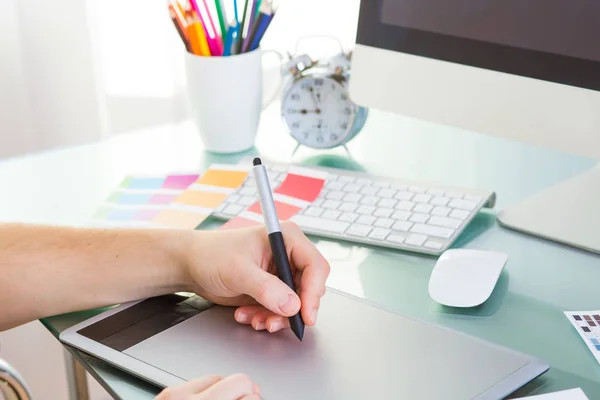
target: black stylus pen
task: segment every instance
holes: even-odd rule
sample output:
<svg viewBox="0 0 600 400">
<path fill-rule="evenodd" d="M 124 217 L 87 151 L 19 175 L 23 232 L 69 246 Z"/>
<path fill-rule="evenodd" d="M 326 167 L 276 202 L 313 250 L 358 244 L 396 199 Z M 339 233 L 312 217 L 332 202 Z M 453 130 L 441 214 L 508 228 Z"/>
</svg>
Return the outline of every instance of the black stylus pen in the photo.
<svg viewBox="0 0 600 400">
<path fill-rule="evenodd" d="M 253 173 L 258 191 L 259 195 L 262 213 L 268 233 L 269 240 L 273 255 L 274 262 L 276 266 L 278 277 L 295 292 L 296 292 L 293 276 L 288 258 L 277 214 L 267 173 L 265 168 L 262 164 L 260 158 L 254 158 L 253 163 Z M 290 327 L 301 342 L 303 337 L 305 326 L 299 311 L 298 313 L 293 316 L 289 317 Z"/>
</svg>

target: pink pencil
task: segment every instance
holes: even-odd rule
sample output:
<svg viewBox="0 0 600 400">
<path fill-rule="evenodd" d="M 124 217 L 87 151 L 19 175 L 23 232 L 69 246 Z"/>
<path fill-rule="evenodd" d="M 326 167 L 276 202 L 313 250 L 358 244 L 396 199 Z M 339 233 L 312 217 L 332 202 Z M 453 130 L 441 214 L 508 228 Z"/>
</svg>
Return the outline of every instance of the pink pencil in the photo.
<svg viewBox="0 0 600 400">
<path fill-rule="evenodd" d="M 201 13 L 198 5 L 196 0 L 189 0 L 190 4 L 192 8 L 197 14 L 203 29 L 204 29 L 207 41 L 211 55 L 215 56 L 219 56 L 222 54 L 222 50 L 218 44 L 218 41 L 215 40 L 216 38 L 211 37 L 207 28 L 207 25 L 202 13 Z M 214 30 L 214 24 L 213 27 L 213 31 L 216 33 Z M 208 14 L 208 15 L 210 19 L 210 14 Z"/>
<path fill-rule="evenodd" d="M 214 40 L 220 55 L 222 55 L 224 49 L 222 39 L 215 25 L 212 17 L 206 0 L 203 0 L 204 7 L 211 27 L 215 35 L 216 36 L 212 39 Z"/>
</svg>

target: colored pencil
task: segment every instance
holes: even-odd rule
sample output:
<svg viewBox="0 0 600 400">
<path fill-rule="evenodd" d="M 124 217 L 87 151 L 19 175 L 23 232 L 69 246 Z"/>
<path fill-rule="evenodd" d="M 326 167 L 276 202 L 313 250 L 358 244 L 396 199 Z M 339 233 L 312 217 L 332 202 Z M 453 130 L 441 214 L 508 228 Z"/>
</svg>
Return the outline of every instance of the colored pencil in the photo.
<svg viewBox="0 0 600 400">
<path fill-rule="evenodd" d="M 245 0 L 244 4 L 244 8 L 242 20 L 240 26 L 238 35 L 236 43 L 236 53 L 239 54 L 242 52 L 242 47 L 243 43 L 244 33 L 247 17 L 248 10 L 249 0 Z"/>
<path fill-rule="evenodd" d="M 179 8 L 175 7 L 171 4 L 168 6 L 171 19 L 187 51 L 191 53 L 191 47 L 187 31 L 187 23 L 181 14 Z"/>
<path fill-rule="evenodd" d="M 249 15 L 249 20 L 247 33 L 244 39 L 243 45 L 242 52 L 246 52 L 250 44 L 250 38 L 251 32 L 254 26 L 255 17 L 258 15 L 256 15 L 257 7 L 257 0 L 251 0 L 251 7 L 249 11 L 250 17 Z"/>
<path fill-rule="evenodd" d="M 224 47 L 223 56 L 227 56 L 231 55 L 232 47 L 233 47 L 236 36 L 238 25 L 235 21 L 232 21 L 228 28 L 224 43 Z"/>
<path fill-rule="evenodd" d="M 195 11 L 190 11 L 187 16 L 188 30 L 188 35 L 190 39 L 190 43 L 192 50 L 193 54 L 201 56 L 210 56 L 211 54 L 206 35 L 204 30 Z"/>
<path fill-rule="evenodd" d="M 225 23 L 222 6 L 221 0 L 214 0 L 215 2 L 215 6 L 217 14 L 217 17 L 220 29 L 221 35 L 224 41 L 224 39 L 227 33 L 227 29 Z"/>
<path fill-rule="evenodd" d="M 221 55 L 223 51 L 223 44 L 221 36 L 215 25 L 208 5 L 207 0 L 202 0 L 208 21 L 212 30 L 214 34 L 214 39 L 212 36 L 211 38 L 214 42 L 215 46 L 217 50 L 214 55 Z M 208 35 L 209 33 L 206 24 L 205 25 L 205 30 Z"/>
<path fill-rule="evenodd" d="M 274 11 L 269 3 L 265 2 L 266 3 L 261 4 L 261 9 L 259 15 L 255 24 L 255 28 L 252 34 L 250 45 L 248 51 L 252 51 L 258 48 L 262 39 L 270 24 L 274 16 Z"/>
</svg>

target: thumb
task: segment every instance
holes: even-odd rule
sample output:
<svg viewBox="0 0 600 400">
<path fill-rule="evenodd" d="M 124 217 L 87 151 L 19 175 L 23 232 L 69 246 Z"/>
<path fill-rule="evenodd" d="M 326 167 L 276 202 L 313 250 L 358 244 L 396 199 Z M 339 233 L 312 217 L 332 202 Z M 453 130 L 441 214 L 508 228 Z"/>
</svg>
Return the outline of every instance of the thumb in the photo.
<svg viewBox="0 0 600 400">
<path fill-rule="evenodd" d="M 300 301 L 299 297 L 293 290 L 277 277 L 261 269 L 254 266 L 248 267 L 246 266 L 241 268 L 233 282 L 231 289 L 241 294 L 249 295 L 266 308 L 277 314 L 288 317 L 296 314 L 300 308 Z"/>
</svg>

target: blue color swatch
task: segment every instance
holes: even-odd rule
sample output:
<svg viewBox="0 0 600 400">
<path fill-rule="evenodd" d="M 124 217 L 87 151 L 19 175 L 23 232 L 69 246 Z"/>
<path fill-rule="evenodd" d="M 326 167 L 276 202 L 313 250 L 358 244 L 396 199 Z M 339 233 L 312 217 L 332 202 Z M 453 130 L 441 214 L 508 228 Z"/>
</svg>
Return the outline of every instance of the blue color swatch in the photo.
<svg viewBox="0 0 600 400">
<path fill-rule="evenodd" d="M 131 178 L 126 180 L 122 186 L 132 189 L 157 189 L 161 188 L 164 182 L 165 178 Z"/>
</svg>

